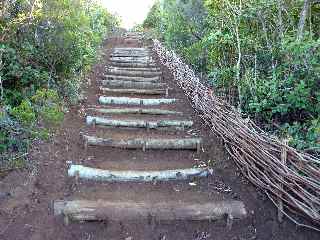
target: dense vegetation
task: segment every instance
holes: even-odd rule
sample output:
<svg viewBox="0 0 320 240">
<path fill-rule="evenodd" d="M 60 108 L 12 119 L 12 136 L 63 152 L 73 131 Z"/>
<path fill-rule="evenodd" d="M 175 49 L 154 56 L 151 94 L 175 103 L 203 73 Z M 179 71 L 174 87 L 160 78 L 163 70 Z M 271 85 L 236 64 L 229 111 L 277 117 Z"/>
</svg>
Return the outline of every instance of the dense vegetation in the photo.
<svg viewBox="0 0 320 240">
<path fill-rule="evenodd" d="M 143 25 L 145 29 L 152 31 L 170 48 L 176 51 L 214 88 L 216 93 L 222 96 L 238 108 L 243 114 L 255 119 L 260 126 L 271 132 L 289 140 L 291 145 L 316 154 L 320 154 L 320 27 L 320 1 L 316 0 L 205 0 L 162 0 L 155 3 Z"/>
<path fill-rule="evenodd" d="M 51 129 L 62 121 L 64 114 L 64 102 L 76 103 L 79 92 L 81 81 L 95 60 L 98 47 L 102 42 L 106 34 L 118 25 L 118 19 L 93 1 L 77 0 L 5 0 L 0 3 L 0 132 L 0 167 L 10 168 L 19 166 L 24 162 L 19 156 L 26 151 L 30 141 L 36 138 L 47 138 L 50 134 Z"/>
</svg>

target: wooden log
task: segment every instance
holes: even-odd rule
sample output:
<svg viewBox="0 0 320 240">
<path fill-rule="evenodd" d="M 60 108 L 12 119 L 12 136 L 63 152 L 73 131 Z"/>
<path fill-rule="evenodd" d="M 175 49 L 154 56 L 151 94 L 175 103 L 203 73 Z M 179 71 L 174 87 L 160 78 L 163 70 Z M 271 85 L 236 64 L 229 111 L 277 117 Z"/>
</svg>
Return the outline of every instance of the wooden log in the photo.
<svg viewBox="0 0 320 240">
<path fill-rule="evenodd" d="M 243 202 L 234 200 L 217 201 L 211 200 L 210 202 L 202 203 L 196 203 L 172 201 L 167 201 L 154 203 L 150 202 L 114 201 L 100 200 L 96 201 L 78 200 L 68 201 L 58 200 L 54 202 L 53 208 L 55 216 L 63 215 L 73 221 L 113 221 L 117 222 L 121 221 L 148 220 L 153 219 L 157 221 L 166 221 L 189 220 L 197 221 L 222 219 L 226 216 L 230 219 L 243 219 L 247 217 L 247 211 Z"/>
<path fill-rule="evenodd" d="M 126 51 L 139 51 L 146 52 L 151 51 L 147 48 L 138 48 L 130 47 L 126 48 L 120 47 L 117 47 L 113 48 L 114 53 L 115 52 Z"/>
<path fill-rule="evenodd" d="M 87 116 L 86 119 L 86 124 L 89 125 L 99 125 L 113 127 L 119 127 L 140 128 L 156 129 L 163 128 L 179 128 L 177 129 L 191 128 L 193 125 L 193 121 L 187 120 L 152 120 L 154 121 L 135 119 L 137 120 L 124 120 L 110 119 L 98 117 Z"/>
<path fill-rule="evenodd" d="M 164 98 L 156 99 L 146 99 L 140 98 L 120 97 L 108 97 L 100 96 L 99 99 L 99 103 L 102 104 L 108 104 L 127 105 L 142 105 L 151 106 L 165 104 L 171 104 L 176 102 L 178 100 L 174 99 L 168 99 Z"/>
<path fill-rule="evenodd" d="M 105 94 L 113 93 L 124 94 L 132 94 L 149 95 L 164 95 L 168 96 L 168 88 L 166 89 L 113 89 L 100 87 L 100 90 Z"/>
<path fill-rule="evenodd" d="M 197 150 L 197 151 L 201 148 L 202 142 L 202 138 L 173 138 L 169 139 L 141 138 L 125 139 L 117 140 L 110 138 L 106 139 L 102 138 L 99 138 L 92 136 L 83 135 L 82 137 L 85 143 L 85 147 L 90 146 L 97 146 L 108 147 L 128 149 L 132 149 L 153 150 Z"/>
<path fill-rule="evenodd" d="M 114 87 L 112 88 L 117 88 L 122 87 L 120 88 L 145 89 L 156 89 L 166 87 L 166 84 L 164 83 L 143 82 L 130 81 L 112 80 L 102 80 L 101 83 L 103 86 Z"/>
<path fill-rule="evenodd" d="M 100 113 L 107 114 L 137 114 L 156 115 L 181 115 L 184 113 L 180 112 L 167 110 L 159 109 L 152 109 L 134 108 L 111 108 L 107 109 L 103 108 L 88 108 L 88 110 L 92 110 Z"/>
<path fill-rule="evenodd" d="M 141 52 L 133 51 L 135 52 L 131 51 L 124 51 L 122 52 L 114 52 L 109 55 L 112 57 L 147 57 L 151 56 L 150 52 Z"/>
<path fill-rule="evenodd" d="M 110 56 L 115 57 L 148 57 L 152 56 L 152 53 L 149 51 L 115 51 L 117 52 L 112 52 L 110 55 Z"/>
<path fill-rule="evenodd" d="M 195 177 L 207 177 L 209 174 L 209 170 L 205 168 L 200 168 L 178 169 L 173 170 L 153 171 L 131 171 L 133 170 L 125 171 L 115 171 L 105 170 L 87 167 L 80 165 L 71 165 L 68 171 L 68 176 L 71 177 L 79 176 L 80 179 L 94 180 L 98 181 L 107 182 L 147 182 L 162 181 L 185 180 Z"/>
<path fill-rule="evenodd" d="M 155 64 L 155 62 L 154 61 L 149 59 L 144 60 L 134 59 L 136 60 L 126 59 L 115 59 L 113 58 L 109 60 L 111 61 L 109 62 L 114 63 L 118 63 L 135 64 L 143 64 L 148 65 Z"/>
<path fill-rule="evenodd" d="M 112 53 L 140 53 L 149 54 L 153 52 L 149 49 L 145 49 L 147 48 L 143 49 L 113 49 Z"/>
<path fill-rule="evenodd" d="M 108 74 L 109 75 L 104 75 L 105 80 L 106 79 L 115 80 L 128 81 L 145 82 L 158 82 L 162 79 L 161 78 L 160 76 L 149 77 L 127 76 L 112 75 Z"/>
<path fill-rule="evenodd" d="M 112 67 L 113 66 L 120 67 L 142 67 L 146 68 L 151 67 L 156 67 L 156 63 L 138 63 L 126 62 L 128 63 L 124 62 L 111 62 Z"/>
<path fill-rule="evenodd" d="M 152 57 L 110 57 L 110 61 L 128 62 L 153 62 L 153 61 Z"/>
<path fill-rule="evenodd" d="M 159 72 L 162 70 L 158 67 L 154 67 L 144 68 L 140 68 L 134 67 L 136 68 L 132 67 L 134 68 L 126 67 L 116 67 L 110 66 L 106 68 L 107 72 L 109 70 L 117 70 L 134 71 L 144 71 L 155 72 Z"/>
<path fill-rule="evenodd" d="M 162 72 L 148 71 L 131 71 L 123 70 L 115 69 L 117 70 L 112 69 L 109 69 L 108 72 L 108 74 L 113 75 L 131 76 L 138 77 L 136 76 L 145 77 L 157 77 L 162 76 Z"/>
</svg>

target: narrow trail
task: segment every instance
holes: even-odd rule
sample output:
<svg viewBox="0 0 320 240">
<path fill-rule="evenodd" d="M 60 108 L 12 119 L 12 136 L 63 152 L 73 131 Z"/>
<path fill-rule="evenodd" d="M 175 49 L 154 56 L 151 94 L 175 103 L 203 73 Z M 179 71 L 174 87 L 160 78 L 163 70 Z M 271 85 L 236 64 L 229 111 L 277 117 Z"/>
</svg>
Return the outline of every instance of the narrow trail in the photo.
<svg viewBox="0 0 320 240">
<path fill-rule="evenodd" d="M 225 153 L 221 142 L 212 135 L 197 116 L 183 93 L 173 81 L 170 73 L 158 63 L 148 41 L 144 41 L 139 34 L 135 33 L 119 38 L 112 38 L 107 41 L 102 53 L 103 59 L 96 65 L 88 79 L 88 84 L 85 90 L 85 99 L 68 113 L 61 129 L 52 142 L 35 144 L 30 157 L 36 165 L 33 172 L 14 172 L 1 182 L 1 187 L 11 192 L 11 198 L 0 202 L 0 239 L 30 239 L 35 240 L 56 239 L 121 239 L 125 240 L 144 239 L 191 239 L 195 240 L 218 239 L 316 239 L 316 235 L 297 229 L 287 220 L 281 226 L 277 221 L 276 211 L 266 198 L 243 179 Z"/>
</svg>

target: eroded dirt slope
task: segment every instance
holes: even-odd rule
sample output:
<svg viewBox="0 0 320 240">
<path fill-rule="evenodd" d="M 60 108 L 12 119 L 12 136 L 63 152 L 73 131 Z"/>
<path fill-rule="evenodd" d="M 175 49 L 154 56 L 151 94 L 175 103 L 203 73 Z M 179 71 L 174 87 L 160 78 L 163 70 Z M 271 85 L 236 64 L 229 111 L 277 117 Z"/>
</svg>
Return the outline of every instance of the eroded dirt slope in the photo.
<svg viewBox="0 0 320 240">
<path fill-rule="evenodd" d="M 85 126 L 84 114 L 92 114 L 87 109 L 97 104 L 97 97 L 102 94 L 99 90 L 99 82 L 105 72 L 105 68 L 108 64 L 109 55 L 113 47 L 141 47 L 142 43 L 132 42 L 126 42 L 119 38 L 111 38 L 106 41 L 102 54 L 102 60 L 97 63 L 88 77 L 88 84 L 84 90 L 86 99 L 77 106 L 72 107 L 66 115 L 64 122 L 52 141 L 46 143 L 34 142 L 30 156 L 30 160 L 34 163 L 35 167 L 29 171 L 18 171 L 12 172 L 0 181 L 0 190 L 4 192 L 10 192 L 11 196 L 0 198 L 0 239 L 7 240 L 69 240 L 135 239 L 139 240 L 160 239 L 174 240 L 181 239 L 211 239 L 218 240 L 255 239 L 268 240 L 272 239 L 281 240 L 315 240 L 320 238 L 319 234 L 308 230 L 298 229 L 289 221 L 285 221 L 280 225 L 277 221 L 277 212 L 265 195 L 261 193 L 241 177 L 234 164 L 228 157 L 219 139 L 215 138 L 197 116 L 183 93 L 175 84 L 170 73 L 165 68 L 161 67 L 164 74 L 164 81 L 174 90 L 170 92 L 169 97 L 180 99 L 173 109 L 184 112 L 185 118 L 195 121 L 195 126 L 192 132 L 164 132 L 152 131 L 148 133 L 154 136 L 189 136 L 193 134 L 204 138 L 204 152 L 198 153 L 191 151 L 134 151 L 114 149 L 102 149 L 98 147 L 91 147 L 85 152 L 79 133 L 90 133 L 102 136 L 113 134 L 117 134 L 120 138 L 124 135 L 141 136 L 145 134 L 144 130 L 132 131 L 113 129 L 94 129 Z M 114 201 L 118 201 L 130 199 L 138 201 L 147 199 L 151 201 L 166 201 L 170 199 L 177 201 L 209 201 L 218 197 L 224 199 L 235 199 L 242 200 L 248 209 L 249 215 L 245 220 L 234 222 L 231 229 L 227 228 L 225 219 L 213 222 L 205 221 L 172 221 L 150 224 L 146 221 L 120 222 L 103 221 L 99 222 L 72 223 L 65 227 L 62 217 L 54 217 L 51 208 L 53 200 L 64 199 L 93 199 L 102 198 Z M 150 184 L 128 183 L 100 183 L 85 181 L 75 184 L 75 180 L 67 177 L 67 171 L 69 162 L 107 169 L 120 170 L 157 170 L 190 167 L 209 160 L 213 165 L 213 173 L 209 178 L 195 180 L 196 186 L 180 181 L 175 182 Z M 158 117 L 149 117 L 152 121 Z"/>
</svg>

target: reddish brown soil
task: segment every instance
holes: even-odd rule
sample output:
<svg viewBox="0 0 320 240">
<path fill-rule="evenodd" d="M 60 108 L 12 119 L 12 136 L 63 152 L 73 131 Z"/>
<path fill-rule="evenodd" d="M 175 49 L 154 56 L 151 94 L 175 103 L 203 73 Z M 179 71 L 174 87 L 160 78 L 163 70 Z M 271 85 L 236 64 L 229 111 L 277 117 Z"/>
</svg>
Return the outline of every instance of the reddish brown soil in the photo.
<svg viewBox="0 0 320 240">
<path fill-rule="evenodd" d="M 79 105 L 71 108 L 56 135 L 49 143 L 35 142 L 30 153 L 30 160 L 34 167 L 29 170 L 12 172 L 5 178 L 0 181 L 0 191 L 12 193 L 10 197 L 0 198 L 0 240 L 7 240 L 104 240 L 108 239 L 157 240 L 202 240 L 206 239 L 223 240 L 248 240 L 252 239 L 267 240 L 313 240 L 320 239 L 320 234 L 306 229 L 297 228 L 286 219 L 281 225 L 277 221 L 277 212 L 275 208 L 267 198 L 244 179 L 239 173 L 233 162 L 229 159 L 220 140 L 211 134 L 208 128 L 204 126 L 193 110 L 184 94 L 175 84 L 169 72 L 163 67 L 164 81 L 175 90 L 170 92 L 169 97 L 180 99 L 179 103 L 166 108 L 184 112 L 184 119 L 192 119 L 196 124 L 191 133 L 170 131 L 155 131 L 135 130 L 92 128 L 85 126 L 84 114 L 94 113 L 86 110 L 88 106 L 97 105 L 97 99 L 100 94 L 97 83 L 108 64 L 108 55 L 112 47 L 117 46 L 135 47 L 141 45 L 134 42 L 126 42 L 122 39 L 114 38 L 106 41 L 102 53 L 102 59 L 96 64 L 88 78 L 88 83 L 85 89 L 86 100 Z M 231 229 L 226 228 L 226 220 L 212 222 L 179 221 L 173 222 L 160 222 L 153 226 L 144 221 L 126 222 L 105 222 L 73 223 L 68 226 L 64 226 L 62 217 L 54 217 L 51 208 L 53 200 L 64 199 L 100 199 L 119 201 L 123 200 L 146 201 L 164 201 L 173 200 L 181 203 L 188 202 L 203 202 L 218 199 L 240 199 L 244 202 L 249 212 L 248 218 L 241 221 L 236 221 Z M 68 162 L 108 169 L 126 170 L 130 169 L 137 170 L 147 169 L 154 170 L 191 167 L 203 161 L 207 163 L 209 159 L 213 165 L 213 175 L 205 179 L 197 179 L 197 186 L 191 186 L 186 182 L 176 182 L 151 184 L 129 183 L 98 183 L 83 181 L 76 185 L 73 179 L 67 177 Z M 198 154 L 192 151 L 155 151 L 125 150 L 94 147 L 90 147 L 86 153 L 79 136 L 80 132 L 98 135 L 119 137 L 126 136 L 201 136 L 204 140 L 204 152 Z M 139 116 L 139 118 L 155 119 L 160 117 L 151 117 Z M 165 118 L 172 119 L 177 117 L 171 116 Z M 137 118 L 131 114 L 130 118 Z M 114 118 L 119 116 L 110 116 Z"/>
</svg>

